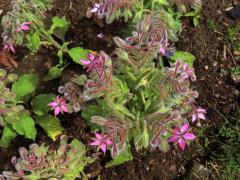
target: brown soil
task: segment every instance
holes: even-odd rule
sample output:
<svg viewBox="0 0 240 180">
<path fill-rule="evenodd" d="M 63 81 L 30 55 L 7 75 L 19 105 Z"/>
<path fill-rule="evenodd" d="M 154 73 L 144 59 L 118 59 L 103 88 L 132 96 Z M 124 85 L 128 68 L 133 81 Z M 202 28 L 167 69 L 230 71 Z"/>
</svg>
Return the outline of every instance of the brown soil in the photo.
<svg viewBox="0 0 240 180">
<path fill-rule="evenodd" d="M 213 127 L 217 127 L 218 123 L 222 120 L 221 116 L 216 110 L 227 116 L 231 114 L 236 107 L 237 97 L 233 94 L 236 86 L 229 76 L 228 69 L 236 64 L 232 58 L 231 53 L 231 49 L 225 40 L 225 35 L 226 29 L 236 23 L 225 15 L 224 9 L 232 6 L 232 0 L 226 0 L 225 1 L 215 0 L 211 1 L 204 1 L 203 7 L 203 11 L 200 23 L 197 28 L 193 27 L 190 20 L 184 20 L 185 27 L 180 36 L 179 41 L 176 45 L 177 49 L 191 52 L 196 58 L 194 66 L 198 80 L 193 85 L 200 95 L 198 101 L 200 106 L 208 108 L 207 121 L 203 126 L 211 130 L 204 133 L 207 136 L 214 133 Z M 102 157 L 91 165 L 86 168 L 87 173 L 91 174 L 92 179 L 96 179 L 100 175 L 101 179 L 116 180 L 140 179 L 155 180 L 159 179 L 168 180 L 186 178 L 191 168 L 190 162 L 197 157 L 201 157 L 206 158 L 203 153 L 197 153 L 195 145 L 191 145 L 186 152 L 182 153 L 173 149 L 169 152 L 165 154 L 157 150 L 153 150 L 149 149 L 139 153 L 134 152 L 134 160 L 115 167 L 105 168 L 103 167 L 110 158 Z M 85 16 L 87 8 L 91 5 L 91 0 L 56 0 L 54 8 L 51 14 L 61 16 L 65 15 L 72 24 L 66 38 L 70 41 L 74 42 L 73 45 L 77 45 L 94 50 L 103 50 L 110 52 L 114 47 L 111 39 L 124 27 L 123 23 L 119 22 L 107 25 L 102 21 L 95 19 L 87 19 Z M 84 121 L 77 115 L 67 115 L 60 118 L 65 129 L 64 133 L 71 137 L 75 137 L 87 144 L 91 135 L 89 128 Z M 18 148 L 21 146 L 27 146 L 32 142 L 20 137 L 13 141 L 12 145 L 6 149 L 0 148 L 0 171 L 12 168 L 10 161 L 11 157 L 18 154 Z M 37 137 L 37 143 L 43 143 L 50 144 L 54 147 L 56 143 L 52 143 L 40 127 Z M 4 10 L 3 15 L 10 9 L 10 0 L 0 0 L 0 9 Z M 56 87 L 45 83 L 41 88 L 41 90 L 47 89 L 47 91 L 56 91 Z M 207 24 L 209 20 L 213 21 L 215 25 L 215 31 L 208 29 Z M 102 40 L 97 39 L 97 34 L 101 32 L 105 34 L 105 38 Z M 71 66 L 65 71 L 72 71 Z M 40 68 L 45 72 L 47 67 Z M 49 62 L 52 62 L 52 57 L 49 57 Z M 27 69 L 25 63 L 22 69 Z M 59 82 L 52 81 L 54 85 Z"/>
</svg>

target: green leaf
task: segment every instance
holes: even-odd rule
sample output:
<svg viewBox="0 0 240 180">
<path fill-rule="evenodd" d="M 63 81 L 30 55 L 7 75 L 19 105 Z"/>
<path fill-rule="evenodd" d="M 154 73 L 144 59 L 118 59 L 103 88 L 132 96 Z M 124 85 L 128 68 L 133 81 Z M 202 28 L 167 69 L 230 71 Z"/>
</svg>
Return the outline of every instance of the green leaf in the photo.
<svg viewBox="0 0 240 180">
<path fill-rule="evenodd" d="M 27 45 L 29 49 L 30 49 L 32 53 L 36 53 L 38 50 L 40 46 L 40 37 L 38 32 L 35 32 L 34 34 L 29 37 L 28 41 L 28 45 Z"/>
<path fill-rule="evenodd" d="M 16 94 L 18 100 L 25 100 L 35 93 L 35 91 L 39 83 L 39 78 L 38 74 L 25 74 L 21 76 L 20 76 L 18 81 L 15 82 L 12 86 L 12 92 L 13 90 Z"/>
<path fill-rule="evenodd" d="M 63 69 L 58 67 L 54 66 L 56 67 L 51 67 L 48 72 L 48 73 L 43 79 L 43 81 L 46 81 L 44 82 L 48 81 L 58 78 L 61 76 L 63 70 L 61 70 Z"/>
<path fill-rule="evenodd" d="M 36 123 L 40 125 L 45 131 L 51 139 L 55 141 L 57 136 L 61 134 L 63 130 L 63 126 L 62 128 L 60 121 L 57 117 L 55 117 L 49 114 L 45 114 L 47 115 L 44 115 L 36 117 Z"/>
<path fill-rule="evenodd" d="M 198 17 L 194 17 L 193 19 L 193 23 L 195 27 L 197 27 L 199 23 L 199 18 Z"/>
<path fill-rule="evenodd" d="M 73 61 L 78 64 L 81 64 L 80 59 L 88 59 L 88 55 L 90 51 L 88 50 L 86 50 L 80 47 L 77 47 L 73 48 L 69 50 L 69 54 Z"/>
<path fill-rule="evenodd" d="M 12 126 L 6 125 L 5 124 L 2 135 L 0 142 L 0 147 L 4 147 L 4 148 L 8 147 L 12 139 L 14 139 L 17 135 L 15 131 L 10 127 Z"/>
<path fill-rule="evenodd" d="M 65 16 L 64 16 L 61 18 L 60 18 L 56 16 L 52 19 L 52 25 L 49 31 L 51 33 L 49 34 L 54 34 L 54 35 L 62 40 L 64 40 L 64 38 L 65 34 L 68 29 L 68 25 L 69 25 L 68 21 L 67 21 Z"/>
<path fill-rule="evenodd" d="M 35 127 L 35 125 L 34 121 L 29 115 L 25 114 L 21 114 L 20 116 L 19 114 L 19 119 L 12 124 L 13 129 L 19 134 L 25 136 L 25 138 L 26 138 L 30 139 L 35 140 L 36 135 L 37 131 Z"/>
<path fill-rule="evenodd" d="M 39 95 L 34 97 L 31 102 L 32 109 L 35 114 L 39 116 L 46 114 L 51 110 L 51 107 L 48 106 L 48 103 L 52 101 L 55 97 L 55 95 L 51 93 L 49 94 L 41 94 Z"/>
<path fill-rule="evenodd" d="M 117 158 L 112 160 L 106 164 L 106 166 L 107 168 L 113 166 L 121 164 L 127 161 L 131 161 L 133 158 L 133 157 L 129 149 L 130 148 L 126 148 L 123 152 L 120 152 L 122 153 L 118 155 Z"/>
<path fill-rule="evenodd" d="M 176 51 L 173 56 L 170 57 L 170 61 L 173 62 L 177 61 L 178 59 L 182 60 L 186 63 L 191 67 L 193 67 L 193 63 L 195 59 L 195 57 L 190 53 L 182 51 Z"/>
</svg>

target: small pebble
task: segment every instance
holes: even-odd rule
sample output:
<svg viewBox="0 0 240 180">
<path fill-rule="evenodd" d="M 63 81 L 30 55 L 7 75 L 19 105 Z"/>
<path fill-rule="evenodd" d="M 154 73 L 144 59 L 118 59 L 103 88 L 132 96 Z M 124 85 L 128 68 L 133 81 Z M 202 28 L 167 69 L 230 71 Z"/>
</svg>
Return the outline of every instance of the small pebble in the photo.
<svg viewBox="0 0 240 180">
<path fill-rule="evenodd" d="M 220 94 L 218 93 L 214 95 L 217 99 L 218 98 L 220 97 Z"/>
<path fill-rule="evenodd" d="M 209 68 L 208 66 L 204 66 L 204 67 L 207 71 Z"/>
<path fill-rule="evenodd" d="M 234 93 L 235 96 L 239 96 L 240 93 L 239 90 L 235 89 L 233 93 Z"/>
<path fill-rule="evenodd" d="M 217 67 L 218 63 L 217 61 L 214 61 L 213 66 L 216 67 Z"/>
<path fill-rule="evenodd" d="M 1 8 L 0 11 L 0 16 L 2 14 L 3 10 Z"/>
</svg>

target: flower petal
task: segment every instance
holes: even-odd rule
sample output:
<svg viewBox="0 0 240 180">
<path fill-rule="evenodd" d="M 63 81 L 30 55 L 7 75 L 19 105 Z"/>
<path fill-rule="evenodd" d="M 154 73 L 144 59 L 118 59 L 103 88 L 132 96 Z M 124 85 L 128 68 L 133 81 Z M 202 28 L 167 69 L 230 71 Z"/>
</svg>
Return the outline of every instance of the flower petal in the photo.
<svg viewBox="0 0 240 180">
<path fill-rule="evenodd" d="M 197 112 L 200 113 L 206 113 L 206 110 L 202 108 L 198 108 Z"/>
<path fill-rule="evenodd" d="M 94 54 L 90 53 L 89 53 L 88 57 L 92 62 L 95 58 Z"/>
<path fill-rule="evenodd" d="M 107 145 L 104 143 L 102 143 L 101 146 L 102 147 L 100 147 L 104 154 L 106 153 Z"/>
<path fill-rule="evenodd" d="M 112 145 L 112 141 L 109 139 L 108 139 L 104 142 L 108 145 Z"/>
<path fill-rule="evenodd" d="M 95 133 L 96 138 L 98 139 L 102 139 L 102 135 L 98 133 Z"/>
<path fill-rule="evenodd" d="M 96 140 L 92 142 L 88 145 L 97 146 L 98 146 L 102 143 L 100 141 Z"/>
<path fill-rule="evenodd" d="M 91 62 L 87 60 L 81 59 L 80 62 L 84 65 L 89 65 Z"/>
<path fill-rule="evenodd" d="M 67 112 L 68 112 L 68 107 L 66 105 L 62 105 L 64 106 L 61 106 L 62 111 Z"/>
<path fill-rule="evenodd" d="M 13 45 L 10 45 L 10 48 L 13 53 L 16 53 L 15 49 Z"/>
<path fill-rule="evenodd" d="M 192 117 L 192 122 L 195 122 L 197 118 L 196 114 L 193 114 Z"/>
<path fill-rule="evenodd" d="M 187 133 L 182 136 L 187 140 L 192 140 L 196 139 L 196 136 L 194 134 L 190 133 Z"/>
<path fill-rule="evenodd" d="M 60 112 L 61 111 L 59 107 L 56 107 L 54 110 L 54 115 L 57 116 Z"/>
<path fill-rule="evenodd" d="M 48 102 L 48 106 L 54 107 L 58 106 L 58 103 L 54 101 L 49 103 Z"/>
<path fill-rule="evenodd" d="M 206 120 L 205 115 L 203 113 L 199 113 L 198 115 L 199 119 L 201 119 Z"/>
<path fill-rule="evenodd" d="M 168 139 L 168 142 L 173 142 L 178 141 L 176 140 L 180 138 L 179 137 L 178 135 L 173 135 L 172 137 Z"/>
<path fill-rule="evenodd" d="M 182 139 L 182 138 L 178 140 L 178 144 L 183 151 L 185 148 L 186 143 L 184 139 Z"/>
<path fill-rule="evenodd" d="M 22 25 L 21 28 L 22 30 L 27 31 L 30 29 L 28 25 Z"/>
<path fill-rule="evenodd" d="M 189 128 L 189 124 L 187 123 L 185 123 L 180 129 L 181 133 L 182 133 L 186 132 Z"/>
</svg>

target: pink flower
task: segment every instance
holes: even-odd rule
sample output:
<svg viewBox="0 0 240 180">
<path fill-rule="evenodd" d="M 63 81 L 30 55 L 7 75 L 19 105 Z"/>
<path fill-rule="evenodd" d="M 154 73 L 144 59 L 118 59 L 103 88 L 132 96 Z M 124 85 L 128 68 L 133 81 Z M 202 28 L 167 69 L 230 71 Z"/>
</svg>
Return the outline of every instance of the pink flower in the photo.
<svg viewBox="0 0 240 180">
<path fill-rule="evenodd" d="M 192 115 L 192 122 L 195 122 L 197 120 L 201 120 L 199 119 L 205 120 L 206 120 L 204 113 L 205 114 L 206 114 L 206 110 L 202 108 L 197 108 L 199 109 L 196 109 L 194 113 Z"/>
<path fill-rule="evenodd" d="M 106 136 L 108 135 L 103 134 L 95 133 L 96 138 L 92 139 L 95 140 L 89 144 L 93 146 L 98 146 L 98 148 L 100 148 L 103 152 L 105 154 L 107 149 L 107 145 L 112 145 L 112 141 Z"/>
<path fill-rule="evenodd" d="M 88 56 L 89 60 L 81 59 L 80 61 L 85 67 L 86 69 L 87 67 L 87 72 L 90 72 L 94 70 L 97 71 L 101 72 L 103 68 L 104 60 L 102 55 L 99 55 L 95 56 L 95 55 L 91 53 L 90 52 Z"/>
<path fill-rule="evenodd" d="M 61 112 L 63 115 L 63 112 L 68 112 L 68 108 L 65 100 L 62 98 L 58 96 L 57 96 L 54 101 L 53 101 L 48 104 L 54 111 L 54 115 L 56 116 Z"/>
<path fill-rule="evenodd" d="M 87 67 L 87 72 L 89 72 L 93 70 L 94 68 L 94 64 L 95 58 L 94 54 L 90 53 L 89 54 L 88 56 L 89 60 L 87 60 L 81 59 L 80 61 L 85 67 L 86 69 Z"/>
<path fill-rule="evenodd" d="M 93 7 L 90 11 L 92 13 L 96 13 L 100 7 L 100 4 L 96 3 L 95 3 Z"/>
<path fill-rule="evenodd" d="M 181 77 L 184 79 L 189 79 L 189 78 L 193 81 L 197 80 L 196 79 L 196 76 L 195 76 L 193 68 L 191 68 L 187 65 L 189 64 L 184 64 L 183 66 L 182 73 Z"/>
<path fill-rule="evenodd" d="M 31 28 L 28 26 L 32 23 L 30 22 L 22 22 L 24 23 L 20 24 L 19 28 L 18 26 L 16 32 L 19 32 L 23 30 L 23 31 L 27 31 Z"/>
<path fill-rule="evenodd" d="M 161 55 L 164 56 L 165 56 L 166 52 L 165 48 L 164 47 L 160 47 L 160 49 L 159 50 Z"/>
<path fill-rule="evenodd" d="M 14 53 L 16 53 L 15 49 L 13 45 L 9 43 L 5 43 L 3 49 L 5 51 L 9 51 L 10 50 Z"/>
<path fill-rule="evenodd" d="M 104 38 L 104 34 L 103 33 L 99 33 L 97 36 L 98 38 L 103 39 Z"/>
<path fill-rule="evenodd" d="M 186 145 L 187 140 L 192 140 L 196 139 L 196 136 L 194 134 L 187 132 L 189 131 L 189 127 L 188 123 L 186 123 L 181 127 L 179 128 L 175 128 L 174 131 L 174 135 L 167 141 L 170 142 L 177 142 L 181 149 L 184 150 Z"/>
</svg>

